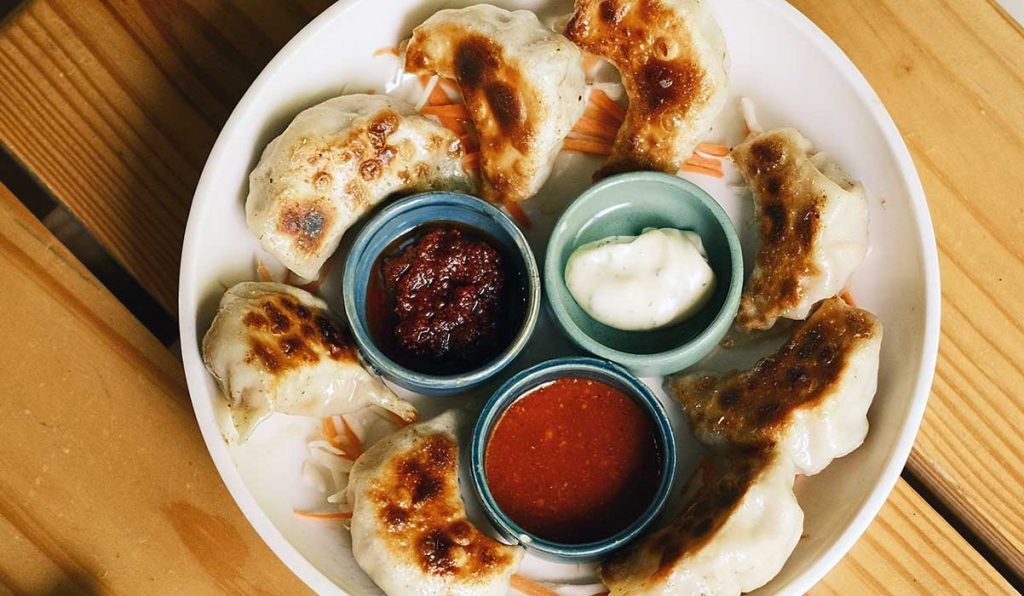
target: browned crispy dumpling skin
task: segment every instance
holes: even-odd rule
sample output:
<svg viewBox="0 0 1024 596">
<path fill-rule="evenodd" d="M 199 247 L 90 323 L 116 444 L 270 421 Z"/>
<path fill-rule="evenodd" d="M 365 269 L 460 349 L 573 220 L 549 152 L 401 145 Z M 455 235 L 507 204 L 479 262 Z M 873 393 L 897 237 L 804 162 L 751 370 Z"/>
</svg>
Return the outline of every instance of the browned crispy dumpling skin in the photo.
<svg viewBox="0 0 1024 596">
<path fill-rule="evenodd" d="M 666 389 L 682 406 L 698 438 L 709 443 L 768 447 L 774 445 L 792 458 L 799 473 L 816 474 L 835 458 L 847 454 L 862 443 L 868 428 L 866 414 L 876 390 L 882 326 L 872 313 L 848 305 L 839 298 L 824 301 L 776 353 L 761 360 L 749 371 L 735 371 L 719 376 L 699 373 L 673 376 L 666 380 Z"/>
<path fill-rule="evenodd" d="M 439 11 L 415 29 L 406 49 L 406 70 L 415 74 L 438 75 L 457 81 L 480 141 L 480 158 L 484 198 L 497 203 L 528 199 L 538 191 L 549 175 L 566 136 L 582 114 L 585 80 L 580 51 L 562 36 L 543 26 L 531 11 L 511 11 L 480 3 L 472 7 Z"/>
<path fill-rule="evenodd" d="M 407 193 L 431 190 L 469 190 L 472 186 L 462 167 L 463 148 L 456 134 L 418 113 L 408 103 L 382 95 L 352 94 L 330 99 L 300 112 L 283 133 L 268 144 L 250 178 L 246 209 L 247 224 L 263 248 L 293 272 L 307 279 L 316 278 L 325 261 L 335 252 L 345 231 L 372 207 L 394 193 Z"/>
<path fill-rule="evenodd" d="M 724 36 L 703 2 L 699 0 L 577 0 L 574 13 L 566 28 L 566 36 L 582 48 L 611 62 L 621 74 L 629 102 L 625 120 L 616 137 L 611 156 L 597 175 L 604 176 L 626 171 L 651 170 L 675 174 L 708 131 L 724 105 L 727 91 L 727 57 Z"/>
<path fill-rule="evenodd" d="M 755 448 L 737 450 L 726 455 L 708 458 L 691 481 L 681 513 L 665 527 L 649 535 L 602 563 L 599 574 L 613 596 L 640 594 L 672 595 L 683 594 L 738 594 L 758 588 L 777 574 L 800 539 L 803 526 L 803 514 L 792 491 L 794 476 L 792 465 L 777 453 Z"/>
<path fill-rule="evenodd" d="M 769 329 L 780 317 L 803 320 L 816 302 L 839 294 L 866 255 L 868 239 L 868 207 L 863 188 L 842 171 L 826 154 L 813 152 L 810 141 L 794 129 L 778 129 L 767 132 L 753 132 L 745 142 L 732 150 L 731 156 L 754 194 L 759 241 L 754 267 L 742 296 L 736 324 L 745 329 Z"/>
<path fill-rule="evenodd" d="M 511 578 L 523 557 L 523 549 L 504 545 L 482 533 L 468 521 L 459 491 L 458 470 L 458 446 L 455 433 L 458 420 L 456 412 L 449 412 L 429 421 L 411 426 L 382 440 L 360 457 L 352 468 L 346 498 L 353 507 L 351 527 L 354 557 L 362 569 L 388 594 L 482 594 L 499 596 L 507 593 Z"/>
<path fill-rule="evenodd" d="M 380 378 L 362 366 L 352 339 L 331 314 L 323 301 L 304 290 L 283 284 L 267 282 L 244 282 L 231 287 L 222 297 L 217 315 L 203 339 L 202 349 L 204 363 L 217 382 L 231 411 L 231 419 L 239 441 L 244 441 L 259 423 L 274 412 L 315 417 L 349 414 L 376 404 L 409 421 L 416 420 L 417 412 L 412 405 L 396 397 Z"/>
</svg>

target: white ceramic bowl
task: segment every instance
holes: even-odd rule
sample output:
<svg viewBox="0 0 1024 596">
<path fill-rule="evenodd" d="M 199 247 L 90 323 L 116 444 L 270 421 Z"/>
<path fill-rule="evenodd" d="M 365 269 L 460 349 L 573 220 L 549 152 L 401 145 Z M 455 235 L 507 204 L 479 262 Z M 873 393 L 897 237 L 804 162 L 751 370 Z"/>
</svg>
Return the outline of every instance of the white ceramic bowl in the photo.
<svg viewBox="0 0 1024 596">
<path fill-rule="evenodd" d="M 759 592 L 799 594 L 809 590 L 844 555 L 870 523 L 894 486 L 911 448 L 929 393 L 937 347 L 940 297 L 936 251 L 925 199 L 908 151 L 877 96 L 847 58 L 820 30 L 782 0 L 711 0 L 711 6 L 727 37 L 732 61 L 730 102 L 709 138 L 735 144 L 742 135 L 737 102 L 742 95 L 754 98 L 764 126 L 794 125 L 866 185 L 871 209 L 871 252 L 853 280 L 852 291 L 858 302 L 878 315 L 885 327 L 878 392 L 869 415 L 872 428 L 863 447 L 812 478 L 798 478 L 796 490 L 806 515 L 805 536 L 778 577 Z M 248 175 L 265 145 L 302 109 L 341 93 L 383 89 L 398 64 L 393 57 L 373 57 L 375 50 L 394 45 L 439 7 L 475 3 L 470 1 L 341 0 L 308 25 L 269 64 L 236 107 L 212 151 L 197 190 L 187 228 L 181 266 L 179 306 L 183 358 L 196 415 L 213 460 L 232 496 L 263 539 L 297 575 L 319 592 L 377 593 L 375 587 L 353 562 L 346 533 L 335 524 L 296 518 L 292 508 L 315 507 L 324 497 L 299 480 L 305 440 L 312 432 L 313 421 L 278 415 L 260 427 L 244 448 L 226 444 L 216 422 L 224 412 L 215 386 L 202 365 L 199 346 L 225 286 L 255 278 L 254 262 L 262 253 L 245 227 L 244 208 Z M 528 239 L 542 258 L 546 236 L 564 203 L 584 189 L 597 162 L 585 156 L 562 154 L 551 183 L 525 206 L 535 222 Z M 712 193 L 738 225 L 749 267 L 751 236 L 749 197 L 737 194 L 726 181 L 697 176 L 690 178 Z M 545 358 L 575 353 L 550 322 L 541 318 L 534 343 L 507 371 L 508 375 Z M 522 572 L 533 578 L 581 583 L 588 571 L 526 559 Z M 774 348 L 771 344 L 711 355 L 708 366 L 746 365 Z M 569 0 L 497 0 L 498 5 L 535 9 L 544 19 L 569 11 Z M 339 259 L 333 259 L 322 295 L 340 312 Z M 453 402 L 418 401 L 427 418 Z M 689 435 L 677 414 L 674 419 L 681 448 Z M 679 479 L 686 479 L 695 462 L 680 461 Z M 594 593 L 581 585 L 564 593 Z M 646 379 L 660 394 L 660 379 Z M 480 520 L 471 498 L 470 513 Z M 462 400 L 472 408 L 474 395 Z"/>
</svg>

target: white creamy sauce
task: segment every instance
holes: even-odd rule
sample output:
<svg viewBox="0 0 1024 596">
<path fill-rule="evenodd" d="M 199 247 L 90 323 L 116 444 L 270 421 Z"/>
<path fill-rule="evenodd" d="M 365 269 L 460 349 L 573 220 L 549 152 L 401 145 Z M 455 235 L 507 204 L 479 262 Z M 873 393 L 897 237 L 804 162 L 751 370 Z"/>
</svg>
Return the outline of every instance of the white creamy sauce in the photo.
<svg viewBox="0 0 1024 596">
<path fill-rule="evenodd" d="M 638 236 L 614 236 L 586 244 L 576 249 L 568 260 L 565 272 L 565 281 L 571 295 L 587 314 L 603 324 L 622 330 L 649 330 L 679 323 L 696 314 L 710 298 L 715 288 L 715 275 L 708 263 L 700 236 L 696 233 L 667 228 L 658 229 L 648 228 Z"/>
</svg>

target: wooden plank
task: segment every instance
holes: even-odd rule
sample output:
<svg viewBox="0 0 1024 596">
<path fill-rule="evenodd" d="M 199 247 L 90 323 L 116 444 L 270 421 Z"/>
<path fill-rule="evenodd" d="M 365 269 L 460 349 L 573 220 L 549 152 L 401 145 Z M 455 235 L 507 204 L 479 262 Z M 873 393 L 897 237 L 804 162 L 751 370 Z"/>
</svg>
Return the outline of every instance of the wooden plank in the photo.
<svg viewBox="0 0 1024 596">
<path fill-rule="evenodd" d="M 188 208 L 204 162 L 220 128 L 242 93 L 278 49 L 331 1 L 189 0 L 184 2 L 35 0 L 23 7 L 0 31 L 0 141 L 41 180 L 169 311 L 175 311 L 178 262 Z"/>
<path fill-rule="evenodd" d="M 0 532 L 0 586 L 21 593 L 81 592 L 140 593 L 171 591 L 182 593 L 292 593 L 305 591 L 302 585 L 265 546 L 232 502 L 211 462 L 197 429 L 179 363 L 0 185 L 0 333 Z"/>
<path fill-rule="evenodd" d="M 943 294 L 940 353 L 932 397 L 908 468 L 933 492 L 1019 576 L 1024 576 L 1024 424 L 1024 299 L 1024 203 L 1020 200 L 1024 181 L 1024 30 L 989 3 L 972 0 L 909 0 L 877 2 L 796 0 L 794 4 L 827 32 L 866 75 L 897 122 L 913 154 L 927 193 L 939 247 Z"/>
<path fill-rule="evenodd" d="M 868 530 L 847 556 L 812 590 L 810 594 L 966 594 L 991 595 L 1016 593 L 1007 581 L 904 481 L 900 480 L 886 504 Z"/>
</svg>

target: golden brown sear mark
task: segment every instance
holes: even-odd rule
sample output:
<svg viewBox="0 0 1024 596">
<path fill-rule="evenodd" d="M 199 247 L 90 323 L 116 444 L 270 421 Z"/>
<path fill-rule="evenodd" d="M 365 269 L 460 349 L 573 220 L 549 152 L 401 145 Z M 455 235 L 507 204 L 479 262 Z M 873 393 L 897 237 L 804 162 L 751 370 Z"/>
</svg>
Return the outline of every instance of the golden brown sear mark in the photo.
<svg viewBox="0 0 1024 596">
<path fill-rule="evenodd" d="M 457 484 L 457 444 L 447 435 L 433 435 L 426 438 L 413 449 L 392 461 L 370 496 L 378 516 L 393 539 L 389 541 L 393 548 L 413 558 L 420 569 L 428 574 L 445 576 L 456 575 L 470 578 L 496 567 L 509 564 L 512 556 L 507 548 L 481 533 L 465 519 Z"/>
<path fill-rule="evenodd" d="M 756 257 L 756 275 L 752 275 L 742 297 L 737 323 L 747 329 L 768 327 L 782 313 L 798 304 L 803 297 L 798 278 L 818 273 L 813 259 L 813 248 L 821 228 L 820 220 L 824 197 L 806 189 L 806 185 L 792 183 L 804 177 L 800 164 L 804 156 L 794 153 L 803 149 L 786 137 L 787 131 L 774 131 L 763 135 L 733 151 L 732 158 L 751 187 L 757 202 L 760 245 Z"/>
<path fill-rule="evenodd" d="M 504 171 L 508 166 L 500 160 L 493 166 L 489 157 L 501 155 L 510 149 L 526 155 L 537 133 L 537 124 L 529 117 L 531 105 L 540 110 L 539 102 L 532 97 L 531 87 L 505 55 L 501 47 L 487 37 L 466 31 L 456 26 L 444 26 L 431 31 L 429 40 L 424 32 L 415 32 L 407 50 L 406 65 L 409 72 L 438 75 L 455 78 L 480 139 L 483 173 L 494 190 L 491 200 L 516 195 L 516 187 L 521 183 L 517 174 Z"/>
<path fill-rule="evenodd" d="M 625 122 L 618 132 L 610 161 L 597 173 L 598 177 L 620 172 L 642 169 L 652 169 L 674 173 L 680 168 L 686 156 L 675 155 L 675 150 L 663 142 L 666 135 L 674 133 L 695 105 L 706 100 L 710 94 L 706 71 L 691 47 L 690 35 L 675 13 L 655 0 L 577 0 L 575 11 L 566 28 L 565 35 L 583 49 L 606 59 L 619 69 L 630 103 Z"/>
<path fill-rule="evenodd" d="M 336 360 L 355 359 L 355 352 L 348 334 L 340 328 L 322 311 L 305 306 L 292 296 L 285 294 L 277 294 L 263 299 L 254 310 L 248 311 L 243 317 L 243 322 L 248 329 L 251 346 L 250 360 L 258 361 L 268 372 L 277 373 L 308 364 L 315 364 L 323 356 Z"/>
<path fill-rule="evenodd" d="M 380 177 L 383 171 L 394 158 L 397 153 L 396 148 L 388 144 L 388 139 L 398 128 L 401 118 L 391 110 L 381 110 L 371 118 L 366 128 L 366 135 L 369 140 L 370 150 L 368 155 L 361 154 L 362 160 L 358 167 L 360 177 L 365 181 L 370 182 Z"/>
<path fill-rule="evenodd" d="M 645 560 L 657 560 L 657 566 L 649 576 L 651 581 L 660 581 L 668 577 L 681 559 L 703 547 L 719 530 L 770 462 L 769 452 L 758 448 L 741 448 L 725 457 L 708 457 L 698 471 L 700 487 L 683 505 L 682 513 L 664 528 L 646 537 L 625 550 L 618 553 L 602 564 L 600 577 L 607 582 L 613 582 L 636 574 L 636 568 Z"/>
<path fill-rule="evenodd" d="M 848 306 L 842 299 L 834 298 L 823 302 L 774 355 L 762 359 L 749 371 L 735 371 L 720 377 L 708 375 L 688 375 L 673 377 L 669 382 L 670 393 L 680 402 L 694 427 L 712 432 L 726 440 L 739 445 L 766 446 L 778 441 L 781 431 L 798 409 L 815 407 L 835 385 L 846 368 L 852 352 L 862 342 L 875 336 L 879 330 L 877 319 L 869 312 Z"/>
<path fill-rule="evenodd" d="M 279 232 L 286 236 L 291 238 L 293 245 L 301 252 L 308 254 L 314 254 L 320 250 L 325 237 L 324 231 L 333 226 L 336 216 L 336 209 L 325 201 L 316 200 L 308 202 L 295 203 L 285 206 L 280 213 L 277 227 Z"/>
</svg>

